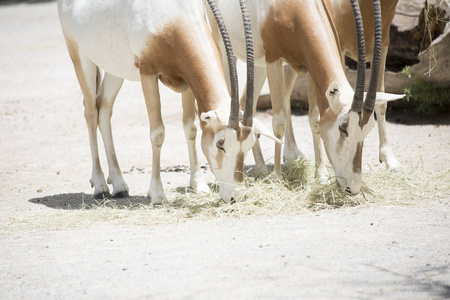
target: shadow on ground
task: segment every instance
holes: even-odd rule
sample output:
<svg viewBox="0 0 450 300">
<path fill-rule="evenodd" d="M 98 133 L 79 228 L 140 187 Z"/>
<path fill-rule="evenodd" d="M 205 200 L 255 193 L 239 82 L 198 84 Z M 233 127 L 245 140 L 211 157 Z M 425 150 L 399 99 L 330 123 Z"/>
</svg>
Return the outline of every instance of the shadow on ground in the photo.
<svg viewBox="0 0 450 300">
<path fill-rule="evenodd" d="M 56 2 L 56 0 L 0 0 L 0 5 L 9 5 L 25 3 L 29 4 L 33 4 L 49 2 Z"/>
<path fill-rule="evenodd" d="M 422 113 L 416 112 L 413 108 L 403 109 L 390 109 L 389 107 L 386 116 L 387 121 L 393 123 L 407 125 L 450 125 L 450 112 L 440 113 L 434 114 Z"/>
<path fill-rule="evenodd" d="M 74 193 L 54 195 L 30 199 L 29 202 L 40 205 L 44 205 L 52 209 L 75 210 L 89 210 L 99 208 L 109 208 L 123 210 L 131 210 L 143 208 L 158 208 L 165 207 L 166 209 L 183 210 L 187 210 L 187 213 L 191 216 L 200 213 L 206 209 L 220 206 L 223 201 L 218 197 L 211 197 L 210 201 L 202 201 L 198 202 L 194 201 L 186 201 L 184 195 L 193 193 L 192 188 L 181 186 L 175 189 L 182 196 L 178 196 L 161 206 L 161 205 L 152 206 L 150 197 L 143 196 L 130 196 L 126 198 L 117 198 L 99 200 L 93 198 L 92 194 Z M 210 185 L 211 190 L 214 190 L 214 185 Z"/>
<path fill-rule="evenodd" d="M 67 193 L 65 194 L 53 195 L 30 199 L 29 202 L 34 204 L 43 205 L 55 209 L 75 210 L 86 209 L 91 209 L 102 206 L 124 209 L 128 209 L 142 206 L 147 206 L 151 205 L 151 199 L 146 196 L 131 196 L 123 198 L 99 199 L 94 199 L 92 194 L 80 193 Z M 180 186 L 173 189 L 181 196 L 195 193 L 190 186 Z M 254 165 L 246 165 L 245 169 L 246 175 L 252 177 L 254 174 Z M 210 190 L 214 193 L 219 193 L 218 185 L 215 183 L 208 183 Z M 185 169 L 185 166 L 176 166 L 174 167 L 169 167 L 167 172 L 180 172 L 178 171 L 172 171 L 172 169 Z M 269 164 L 268 166 L 269 170 L 273 170 L 273 165 Z M 172 206 L 176 206 L 177 199 Z"/>
<path fill-rule="evenodd" d="M 151 199 L 145 196 L 130 196 L 125 198 L 101 199 L 94 199 L 92 194 L 78 193 L 68 193 L 66 194 L 52 195 L 39 198 L 30 199 L 29 202 L 36 204 L 44 205 L 50 208 L 57 209 L 77 210 L 78 209 L 90 209 L 101 206 L 109 206 L 119 208 L 130 208 L 142 205 L 150 205 Z"/>
</svg>

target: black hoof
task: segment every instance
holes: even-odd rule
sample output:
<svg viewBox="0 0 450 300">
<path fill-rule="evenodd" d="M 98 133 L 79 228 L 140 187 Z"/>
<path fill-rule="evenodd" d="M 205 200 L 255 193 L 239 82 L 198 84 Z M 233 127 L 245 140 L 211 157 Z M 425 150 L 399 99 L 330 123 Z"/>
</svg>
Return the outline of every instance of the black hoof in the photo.
<svg viewBox="0 0 450 300">
<path fill-rule="evenodd" d="M 107 199 L 111 198 L 111 194 L 110 196 L 109 192 L 104 192 L 94 195 L 94 199 L 103 200 L 103 199 Z"/>
<path fill-rule="evenodd" d="M 119 192 L 112 197 L 114 198 L 125 198 L 129 197 L 129 192 L 127 191 L 123 191 Z"/>
</svg>

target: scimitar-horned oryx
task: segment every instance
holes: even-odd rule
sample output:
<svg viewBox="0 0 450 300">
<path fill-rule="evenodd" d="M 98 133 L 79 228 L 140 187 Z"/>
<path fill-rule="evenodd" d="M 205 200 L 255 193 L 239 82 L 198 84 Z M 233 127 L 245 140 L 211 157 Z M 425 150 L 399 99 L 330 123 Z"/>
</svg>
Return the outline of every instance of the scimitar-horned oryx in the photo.
<svg viewBox="0 0 450 300">
<path fill-rule="evenodd" d="M 195 149 L 196 127 L 194 123 L 196 98 L 203 132 L 201 141 L 202 149 L 219 184 L 220 196 L 226 201 L 239 196 L 244 186 L 243 165 L 245 157 L 260 133 L 278 141 L 269 130 L 253 118 L 253 109 L 246 109 L 241 125 L 239 118 L 239 101 L 237 93 L 230 99 L 218 51 L 205 18 L 205 8 L 201 0 L 127 0 L 58 0 L 59 16 L 66 42 L 84 98 L 85 116 L 88 127 L 93 167 L 91 182 L 96 198 L 109 197 L 108 181 L 113 187 L 112 197 L 128 197 L 129 189 L 123 178 L 115 153 L 110 122 L 114 101 L 124 79 L 141 82 L 149 118 L 152 149 L 152 173 L 148 194 L 153 204 L 159 204 L 166 200 L 160 175 L 160 161 L 161 149 L 165 136 L 165 129 L 162 118 L 158 79 L 174 90 L 182 93 L 183 115 L 183 126 L 188 143 L 191 173 L 191 185 L 197 191 L 210 191 L 202 178 Z M 100 128 L 108 159 L 109 175 L 106 182 L 99 161 L 96 127 Z M 106 73 L 101 81 L 101 69 Z M 226 28 L 218 21 L 221 28 Z"/>
<path fill-rule="evenodd" d="M 310 123 L 313 133 L 314 144 L 318 145 L 322 141 L 329 160 L 334 170 L 338 182 L 348 193 L 357 194 L 360 190 L 362 183 L 361 169 L 363 142 L 373 126 L 373 115 L 375 103 L 383 103 L 401 98 L 404 96 L 384 93 L 376 93 L 381 55 L 381 25 L 379 1 L 374 0 L 375 32 L 375 43 L 373 52 L 371 84 L 365 102 L 364 93 L 365 53 L 363 27 L 358 2 L 352 0 L 352 6 L 357 12 L 354 19 L 358 29 L 358 60 L 358 84 L 354 92 L 345 75 L 341 59 L 340 43 L 334 20 L 332 3 L 328 0 L 248 0 L 247 2 L 253 26 L 253 33 L 255 48 L 255 62 L 258 67 L 266 69 L 272 101 L 274 115 L 272 124 L 274 133 L 278 139 L 283 139 L 290 115 L 290 101 L 286 91 L 290 89 L 286 82 L 286 76 L 282 64 L 286 63 L 298 74 L 308 74 L 311 78 L 308 89 L 315 92 L 315 97 L 310 97 Z M 244 60 L 242 26 L 236 22 L 237 0 L 216 0 L 228 27 L 235 52 L 239 58 Z M 281 177 L 281 144 L 275 144 L 274 175 Z M 316 176 L 324 178 L 327 174 L 324 165 L 317 163 Z M 257 92 L 264 81 L 264 72 L 261 80 L 261 72 L 256 72 L 255 84 Z M 316 162 L 323 162 L 323 153 L 315 148 Z M 217 37 L 217 32 L 213 32 L 216 41 L 222 49 Z"/>
</svg>

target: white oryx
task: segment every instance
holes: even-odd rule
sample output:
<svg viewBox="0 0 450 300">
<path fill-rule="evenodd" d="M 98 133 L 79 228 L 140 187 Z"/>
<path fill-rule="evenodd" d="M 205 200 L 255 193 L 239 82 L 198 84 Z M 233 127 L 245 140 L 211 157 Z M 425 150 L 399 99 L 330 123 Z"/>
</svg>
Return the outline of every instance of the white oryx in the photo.
<svg viewBox="0 0 450 300">
<path fill-rule="evenodd" d="M 365 64 L 365 49 L 359 56 L 358 84 L 355 93 L 346 78 L 342 64 L 339 38 L 336 29 L 332 3 L 328 0 L 248 0 L 247 3 L 253 25 L 253 32 L 256 66 L 260 68 L 255 75 L 255 87 L 258 92 L 264 81 L 266 69 L 270 89 L 274 114 L 273 121 L 274 134 L 278 139 L 282 139 L 290 121 L 290 94 L 295 75 L 309 73 L 310 78 L 308 90 L 315 95 L 310 96 L 310 122 L 313 133 L 317 166 L 316 176 L 322 177 L 325 173 L 321 148 L 317 147 L 323 141 L 327 155 L 334 169 L 339 185 L 352 194 L 358 194 L 362 183 L 361 174 L 362 151 L 364 139 L 373 127 L 373 114 L 375 103 L 383 103 L 401 98 L 404 96 L 381 93 L 376 93 L 378 69 L 381 53 L 381 20 L 379 16 L 380 2 L 375 0 L 377 23 L 377 42 L 374 51 L 377 55 L 372 62 L 373 68 L 371 83 L 366 100 L 363 99 Z M 236 55 L 245 61 L 242 30 L 242 26 L 237 20 L 237 0 L 216 0 L 228 28 Z M 274 174 L 281 177 L 281 144 L 275 144 Z M 359 47 L 364 47 L 364 35 L 360 33 Z M 352 1 L 352 5 L 359 12 L 358 1 Z M 355 20 L 362 26 L 362 16 L 358 15 Z M 290 68 L 283 69 L 283 63 L 289 64 Z M 259 162 L 255 167 L 260 168 L 264 162 Z M 220 44 L 215 31 L 215 41 Z M 372 26 L 369 31 L 373 30 L 373 22 L 366 27 Z"/>
<path fill-rule="evenodd" d="M 158 85 L 158 79 L 174 90 L 182 93 L 183 115 L 183 127 L 188 143 L 191 174 L 190 184 L 197 191 L 210 191 L 202 178 L 195 148 L 196 127 L 195 122 L 195 97 L 203 131 L 201 145 L 210 166 L 219 184 L 220 195 L 226 202 L 238 196 L 243 187 L 243 164 L 245 156 L 261 133 L 276 140 L 272 133 L 259 122 L 253 120 L 251 109 L 245 112 L 243 124 L 239 122 L 239 105 L 237 95 L 231 101 L 224 76 L 219 54 L 212 38 L 211 32 L 205 19 L 205 9 L 201 0 L 58 0 L 58 9 L 61 23 L 66 42 L 84 98 L 85 116 L 88 127 L 93 166 L 91 183 L 94 188 L 94 196 L 98 198 L 109 196 L 109 191 L 99 160 L 97 140 L 97 127 L 100 128 L 107 155 L 109 170 L 108 182 L 113 186 L 113 197 L 127 197 L 129 190 L 119 167 L 114 148 L 110 121 L 114 101 L 124 79 L 141 81 L 149 118 L 152 149 L 152 173 L 148 194 L 153 204 L 161 204 L 165 198 L 160 175 L 160 154 L 165 135 Z M 106 72 L 102 81 L 100 69 Z"/>
</svg>

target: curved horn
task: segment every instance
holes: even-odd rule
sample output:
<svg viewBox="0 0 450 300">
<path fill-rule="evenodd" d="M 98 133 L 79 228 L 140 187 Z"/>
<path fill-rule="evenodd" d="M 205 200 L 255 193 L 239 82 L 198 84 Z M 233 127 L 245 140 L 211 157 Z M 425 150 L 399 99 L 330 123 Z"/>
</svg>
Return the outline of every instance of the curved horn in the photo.
<svg viewBox="0 0 450 300">
<path fill-rule="evenodd" d="M 236 130 L 239 126 L 239 99 L 238 78 L 236 68 L 236 64 L 235 59 L 231 45 L 231 42 L 226 29 L 225 24 L 223 20 L 219 10 L 214 0 L 207 0 L 208 3 L 215 18 L 220 32 L 224 43 L 227 56 L 231 85 L 231 106 L 228 126 Z"/>
<path fill-rule="evenodd" d="M 357 112 L 361 112 L 363 103 L 364 92 L 365 78 L 365 62 L 365 45 L 363 23 L 362 18 L 359 6 L 358 0 L 351 0 L 351 4 L 353 12 L 356 32 L 357 38 L 358 56 L 357 69 L 357 78 L 355 90 L 351 111 Z"/>
<path fill-rule="evenodd" d="M 246 49 L 247 71 L 247 86 L 245 107 L 243 120 L 243 124 L 246 126 L 252 127 L 253 119 L 253 107 L 254 85 L 254 61 L 253 40 L 252 36 L 251 23 L 247 6 L 246 0 L 240 0 L 240 6 L 242 13 L 246 42 Z"/>
<path fill-rule="evenodd" d="M 373 56 L 371 64 L 371 77 L 369 86 L 364 105 L 365 108 L 373 112 L 376 98 L 376 94 L 379 78 L 379 73 L 381 61 L 382 41 L 382 33 L 381 10 L 380 0 L 373 0 L 374 12 L 374 43 Z"/>
</svg>

